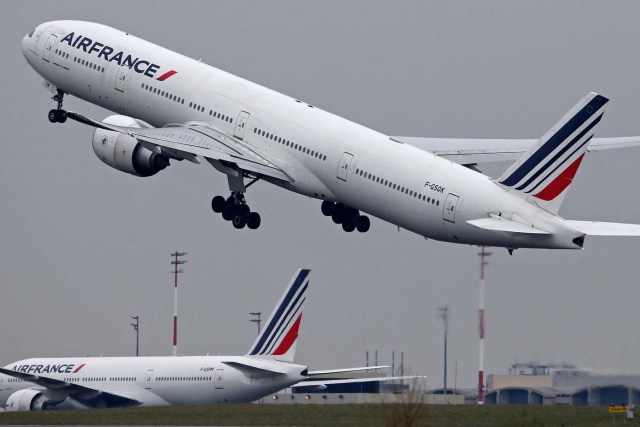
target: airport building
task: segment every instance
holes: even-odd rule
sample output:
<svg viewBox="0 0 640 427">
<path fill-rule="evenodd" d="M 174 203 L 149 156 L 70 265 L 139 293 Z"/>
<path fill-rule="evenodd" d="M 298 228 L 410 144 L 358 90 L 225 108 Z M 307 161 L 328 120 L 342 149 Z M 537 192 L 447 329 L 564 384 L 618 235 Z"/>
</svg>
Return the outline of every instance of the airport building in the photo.
<svg viewBox="0 0 640 427">
<path fill-rule="evenodd" d="M 485 404 L 522 404 L 545 405 L 603 405 L 636 404 L 640 403 L 640 375 L 611 375 L 599 374 L 570 365 L 561 364 L 518 363 L 513 365 L 507 375 L 489 375 L 487 379 L 487 390 L 485 397 Z"/>
</svg>

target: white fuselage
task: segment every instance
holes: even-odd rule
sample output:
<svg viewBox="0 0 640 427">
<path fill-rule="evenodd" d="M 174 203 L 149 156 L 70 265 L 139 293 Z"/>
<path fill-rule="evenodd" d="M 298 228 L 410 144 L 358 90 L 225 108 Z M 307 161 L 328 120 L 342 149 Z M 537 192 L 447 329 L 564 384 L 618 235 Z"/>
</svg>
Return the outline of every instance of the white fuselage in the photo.
<svg viewBox="0 0 640 427">
<path fill-rule="evenodd" d="M 249 374 L 224 363 L 257 363 L 254 358 L 242 356 L 186 356 L 182 357 L 116 357 L 74 358 L 41 358 L 21 360 L 6 366 L 7 369 L 43 376 L 108 392 L 140 401 L 142 406 L 151 406 L 251 402 L 292 385 L 304 379 L 307 367 L 291 363 L 265 360 L 258 361 L 264 366 L 275 369 L 282 374 L 260 374 L 259 370 Z M 29 388 L 44 389 L 38 385 L 0 374 L 0 406 L 5 407 L 8 398 L 17 391 Z M 83 404 L 70 397 L 56 407 L 63 408 L 83 408 Z M 102 406 L 111 406 L 105 402 Z"/>
<path fill-rule="evenodd" d="M 292 183 L 282 184 L 289 190 L 315 198 L 343 203 L 428 238 L 457 243 L 508 247 L 581 248 L 572 241 L 583 234 L 566 225 L 562 219 L 535 206 L 507 191 L 485 175 L 412 146 L 394 141 L 385 135 L 289 97 L 118 30 L 99 24 L 75 21 L 56 21 L 39 25 L 33 36 L 23 41 L 23 51 L 30 65 L 49 82 L 63 91 L 120 114 L 134 117 L 157 127 L 191 121 L 205 122 L 231 135 L 240 130 L 235 127 L 242 111 L 249 115 L 243 134 L 243 141 L 266 154 L 292 178 Z M 486 218 L 491 214 L 517 218 L 551 233 L 546 235 L 517 234 L 484 230 L 470 225 L 465 221 Z M 131 68 L 113 54 L 120 51 L 138 61 Z M 161 81 L 157 79 L 170 70 L 178 72 Z M 69 43 L 62 40 L 73 32 Z M 105 45 L 113 51 L 104 52 Z"/>
</svg>

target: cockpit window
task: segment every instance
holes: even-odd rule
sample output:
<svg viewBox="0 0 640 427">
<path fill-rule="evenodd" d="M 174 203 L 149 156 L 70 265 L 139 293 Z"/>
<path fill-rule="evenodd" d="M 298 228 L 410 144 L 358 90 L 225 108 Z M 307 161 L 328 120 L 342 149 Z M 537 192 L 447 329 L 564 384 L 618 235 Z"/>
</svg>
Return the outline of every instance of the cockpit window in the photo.
<svg viewBox="0 0 640 427">
<path fill-rule="evenodd" d="M 35 28 L 27 35 L 31 38 L 32 37 L 34 32 L 35 32 Z"/>
</svg>

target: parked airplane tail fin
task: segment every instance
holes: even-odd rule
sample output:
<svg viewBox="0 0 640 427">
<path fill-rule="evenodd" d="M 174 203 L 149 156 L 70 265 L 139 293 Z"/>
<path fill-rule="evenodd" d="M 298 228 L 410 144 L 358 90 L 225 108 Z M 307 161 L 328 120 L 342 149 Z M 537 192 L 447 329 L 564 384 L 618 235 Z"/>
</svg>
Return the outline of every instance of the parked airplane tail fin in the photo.
<svg viewBox="0 0 640 427">
<path fill-rule="evenodd" d="M 309 269 L 299 269 L 286 289 L 264 327 L 249 351 L 247 356 L 264 357 L 289 362 L 293 362 L 302 314 L 302 308 L 306 298 L 306 294 L 309 284 Z"/>
<path fill-rule="evenodd" d="M 501 185 L 530 202 L 552 213 L 557 213 L 569 187 L 577 171 L 593 137 L 596 125 L 600 122 L 608 99 L 600 94 L 590 93 L 580 101 L 553 127 L 497 180 Z"/>
</svg>

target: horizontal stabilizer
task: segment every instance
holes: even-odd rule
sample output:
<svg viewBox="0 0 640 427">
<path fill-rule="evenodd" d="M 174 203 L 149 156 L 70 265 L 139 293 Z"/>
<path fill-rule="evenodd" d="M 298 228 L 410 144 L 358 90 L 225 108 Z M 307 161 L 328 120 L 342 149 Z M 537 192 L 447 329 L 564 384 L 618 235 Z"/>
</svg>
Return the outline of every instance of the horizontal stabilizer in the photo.
<svg viewBox="0 0 640 427">
<path fill-rule="evenodd" d="M 265 363 L 259 360 L 249 362 L 229 361 L 223 361 L 222 363 L 233 368 L 237 369 L 247 375 L 261 376 L 264 375 L 280 375 L 285 374 L 289 371 L 285 369 L 279 369 L 275 368 L 273 363 Z"/>
<path fill-rule="evenodd" d="M 411 137 L 392 137 L 392 140 L 407 144 L 460 164 L 473 164 L 503 161 L 513 161 L 518 159 L 540 140 L 536 139 L 494 139 L 446 138 Z M 592 138 L 587 151 L 591 152 L 640 147 L 640 136 L 632 136 L 630 137 Z"/>
<path fill-rule="evenodd" d="M 581 221 L 567 220 L 566 223 L 572 227 L 588 235 L 595 236 L 640 236 L 640 225 L 636 224 L 602 222 L 590 221 Z"/>
<path fill-rule="evenodd" d="M 487 218 L 465 221 L 471 225 L 486 230 L 514 233 L 531 234 L 551 234 L 550 232 L 536 228 L 530 225 L 515 221 L 496 215 L 492 215 L 491 217 Z"/>
</svg>

